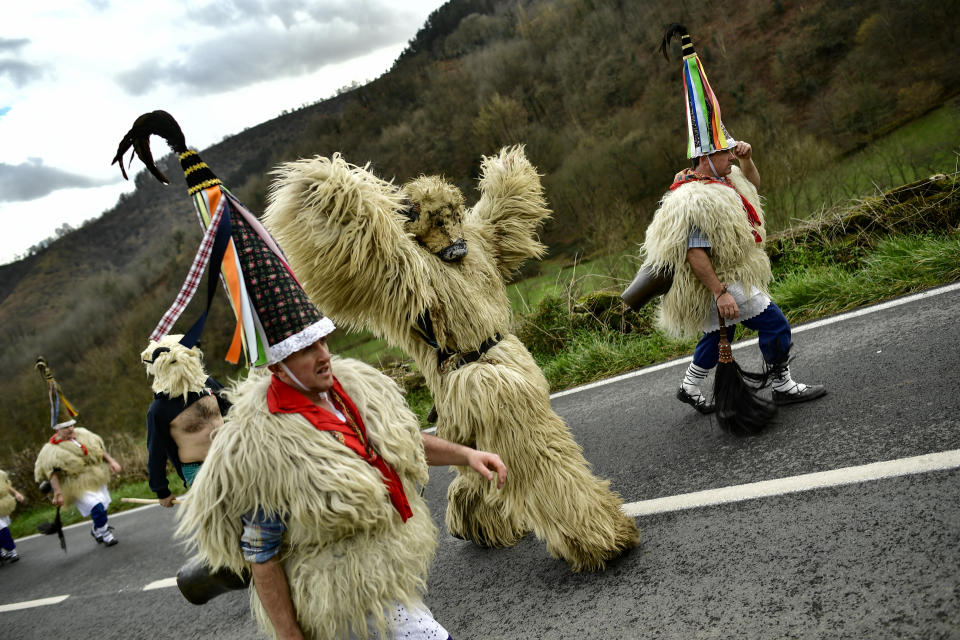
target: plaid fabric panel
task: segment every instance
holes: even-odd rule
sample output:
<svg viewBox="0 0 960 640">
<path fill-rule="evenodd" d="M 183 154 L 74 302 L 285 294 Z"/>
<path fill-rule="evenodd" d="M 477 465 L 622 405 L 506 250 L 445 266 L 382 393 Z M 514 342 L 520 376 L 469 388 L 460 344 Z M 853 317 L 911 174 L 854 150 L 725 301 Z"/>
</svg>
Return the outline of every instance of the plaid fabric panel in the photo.
<svg viewBox="0 0 960 640">
<path fill-rule="evenodd" d="M 180 291 L 171 307 L 167 310 L 150 336 L 150 340 L 156 341 L 169 333 L 172 327 L 182 314 L 195 294 L 210 259 L 216 233 L 226 199 L 222 198 L 218 207 L 211 220 L 211 224 L 206 230 L 197 252 Z"/>
<path fill-rule="evenodd" d="M 708 249 L 712 246 L 708 237 L 697 227 L 692 227 L 688 237 L 688 248 L 703 248 Z"/>
<path fill-rule="evenodd" d="M 286 527 L 282 519 L 276 516 L 269 516 L 261 509 L 254 512 L 248 512 L 242 516 L 243 530 L 241 537 L 241 549 L 244 559 L 248 562 L 263 563 L 279 553 Z"/>
<path fill-rule="evenodd" d="M 233 238 L 251 300 L 271 345 L 278 343 L 317 322 L 323 317 L 287 270 L 283 262 L 263 241 L 241 215 L 232 215 L 233 227 Z"/>
</svg>

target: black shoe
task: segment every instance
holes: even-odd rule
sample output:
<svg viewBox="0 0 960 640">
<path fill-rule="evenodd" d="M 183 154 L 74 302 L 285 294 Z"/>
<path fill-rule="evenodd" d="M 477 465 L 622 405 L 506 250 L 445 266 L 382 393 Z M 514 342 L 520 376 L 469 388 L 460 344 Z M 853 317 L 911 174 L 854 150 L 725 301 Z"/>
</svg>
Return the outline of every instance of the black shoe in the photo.
<svg viewBox="0 0 960 640">
<path fill-rule="evenodd" d="M 715 412 L 716 408 L 714 403 L 708 403 L 704 395 L 694 396 L 685 391 L 682 386 L 677 390 L 676 398 L 682 402 L 690 405 L 702 414 L 709 414 Z"/>
<path fill-rule="evenodd" d="M 823 385 L 807 385 L 803 391 L 795 393 L 790 393 L 773 391 L 772 395 L 773 403 L 779 406 L 800 403 L 810 401 L 822 397 L 828 392 Z"/>
</svg>

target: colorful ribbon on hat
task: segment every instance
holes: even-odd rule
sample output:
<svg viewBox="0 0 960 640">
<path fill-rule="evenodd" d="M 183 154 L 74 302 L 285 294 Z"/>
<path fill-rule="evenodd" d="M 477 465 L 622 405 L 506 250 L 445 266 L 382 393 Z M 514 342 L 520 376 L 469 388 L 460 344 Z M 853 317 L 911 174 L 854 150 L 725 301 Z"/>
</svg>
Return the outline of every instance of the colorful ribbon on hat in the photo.
<svg viewBox="0 0 960 640">
<path fill-rule="evenodd" d="M 48 387 L 48 394 L 51 410 L 51 428 L 55 428 L 59 421 L 59 416 L 61 405 L 65 409 L 67 414 L 71 419 L 78 416 L 78 412 L 66 398 L 43 357 L 39 357 L 35 366 L 41 374 Z"/>
<path fill-rule="evenodd" d="M 683 78 L 688 134 L 688 146 L 687 157 L 692 158 L 729 148 L 729 137 L 722 122 L 719 103 L 710 85 L 704 68 L 694 49 L 690 35 L 685 33 L 680 36 L 683 56 Z"/>
<path fill-rule="evenodd" d="M 157 340 L 169 332 L 195 294 L 208 264 L 214 265 L 208 275 L 207 305 L 200 317 L 186 333 L 180 343 L 190 347 L 196 344 L 205 323 L 216 287 L 216 280 L 221 280 L 237 320 L 232 340 L 225 359 L 234 364 L 238 363 L 241 349 L 248 365 L 259 366 L 267 362 L 266 346 L 268 342 L 247 290 L 231 233 L 232 216 L 242 216 L 249 225 L 253 217 L 222 185 L 217 184 L 195 191 L 192 196 L 198 217 L 205 232 L 186 279 L 175 301 L 164 315 L 151 336 L 151 340 Z M 266 234 L 257 220 L 257 225 L 252 225 L 259 235 Z"/>
</svg>

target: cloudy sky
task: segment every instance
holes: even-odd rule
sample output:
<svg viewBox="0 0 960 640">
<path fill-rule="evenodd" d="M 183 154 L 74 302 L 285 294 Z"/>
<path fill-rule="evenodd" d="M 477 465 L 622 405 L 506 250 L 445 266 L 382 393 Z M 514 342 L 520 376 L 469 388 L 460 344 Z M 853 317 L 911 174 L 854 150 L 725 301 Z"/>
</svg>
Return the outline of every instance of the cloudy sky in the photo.
<svg viewBox="0 0 960 640">
<path fill-rule="evenodd" d="M 120 194 L 133 188 L 110 163 L 123 135 L 139 114 L 161 108 L 175 115 L 194 146 L 201 149 L 286 111 L 334 95 L 339 88 L 372 80 L 386 71 L 429 16 L 445 0 L 330 0 L 50 0 L 4 3 L 0 44 L 0 263 L 7 263 L 66 224 L 75 227 L 113 207 Z M 153 146 L 155 158 L 168 152 L 158 139 Z M 144 167 L 135 159 L 134 173 Z"/>
</svg>

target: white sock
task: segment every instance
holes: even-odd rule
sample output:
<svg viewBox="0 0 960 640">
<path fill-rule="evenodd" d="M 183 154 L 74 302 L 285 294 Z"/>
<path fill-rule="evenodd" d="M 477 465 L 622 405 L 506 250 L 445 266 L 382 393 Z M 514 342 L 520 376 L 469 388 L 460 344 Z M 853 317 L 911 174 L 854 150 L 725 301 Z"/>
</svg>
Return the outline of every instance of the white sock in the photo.
<svg viewBox="0 0 960 640">
<path fill-rule="evenodd" d="M 793 381 L 788 367 L 784 367 L 782 376 L 774 379 L 772 383 L 772 388 L 773 390 L 781 393 L 794 394 L 803 392 L 807 386 L 804 384 Z"/>
<path fill-rule="evenodd" d="M 702 395 L 701 386 L 710 371 L 691 363 L 688 368 L 685 374 L 681 385 L 684 391 L 694 397 Z"/>
</svg>

